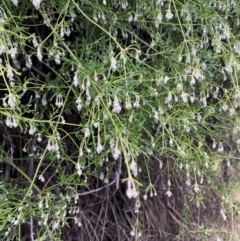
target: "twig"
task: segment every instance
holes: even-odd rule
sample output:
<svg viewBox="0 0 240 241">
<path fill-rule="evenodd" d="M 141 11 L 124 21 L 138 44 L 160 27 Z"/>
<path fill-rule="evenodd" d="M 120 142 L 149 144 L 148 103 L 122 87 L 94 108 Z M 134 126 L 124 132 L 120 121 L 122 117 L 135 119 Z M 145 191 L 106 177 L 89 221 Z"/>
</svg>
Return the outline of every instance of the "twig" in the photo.
<svg viewBox="0 0 240 241">
<path fill-rule="evenodd" d="M 102 187 L 92 190 L 81 193 L 77 193 L 78 196 L 82 196 L 97 192 L 106 188 L 112 185 L 116 182 L 116 179 L 113 180 L 113 181 Z"/>
<path fill-rule="evenodd" d="M 32 65 L 31 68 L 41 76 L 45 78 L 46 78 L 46 74 L 45 74 L 41 71 Z"/>
<path fill-rule="evenodd" d="M 120 188 L 119 187 L 119 182 L 121 173 L 122 161 L 122 155 L 120 155 L 118 159 L 118 168 L 116 174 L 116 179 L 115 177 L 116 183 L 116 189 Z"/>
<path fill-rule="evenodd" d="M 120 157 L 118 159 L 118 167 L 115 177 L 115 179 L 111 182 L 102 187 L 92 190 L 80 193 L 79 191 L 77 194 L 78 196 L 82 196 L 97 192 L 102 190 L 108 187 L 114 185 L 112 184 L 116 183 L 116 191 L 119 187 L 119 183 L 121 171 L 122 160 L 122 156 L 120 154 Z"/>
<path fill-rule="evenodd" d="M 82 213 L 82 216 L 83 218 L 88 224 L 92 230 L 97 240 L 99 241 L 98 236 L 95 230 L 92 225 L 88 219 L 89 218 L 85 218 L 87 217 Z"/>
<path fill-rule="evenodd" d="M 116 215 L 115 209 L 113 207 L 112 202 L 110 202 L 111 207 L 112 211 L 115 221 L 117 231 L 117 235 L 118 241 L 122 240 L 121 239 L 120 236 L 119 223 L 117 218 Z"/>
<path fill-rule="evenodd" d="M 34 241 L 34 237 L 33 226 L 33 219 L 31 215 L 30 217 L 30 235 L 31 241 Z"/>
<path fill-rule="evenodd" d="M 12 139 L 10 143 L 11 145 L 11 146 L 9 150 L 8 151 L 7 155 L 9 159 L 8 158 L 9 162 L 9 163 L 13 163 L 13 158 L 14 148 L 12 143 Z M 5 175 L 5 181 L 8 182 L 10 177 L 10 165 L 6 164 Z"/>
</svg>

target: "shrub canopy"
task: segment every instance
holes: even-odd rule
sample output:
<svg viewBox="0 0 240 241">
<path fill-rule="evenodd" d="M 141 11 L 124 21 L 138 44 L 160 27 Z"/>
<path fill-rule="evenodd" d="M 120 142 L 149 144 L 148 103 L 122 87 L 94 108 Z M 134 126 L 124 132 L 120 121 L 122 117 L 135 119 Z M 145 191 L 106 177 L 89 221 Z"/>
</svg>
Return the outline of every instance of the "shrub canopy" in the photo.
<svg viewBox="0 0 240 241">
<path fill-rule="evenodd" d="M 118 240 L 137 240 L 141 236 L 143 240 L 173 240 L 173 235 L 181 240 L 206 238 L 209 234 L 199 223 L 194 226 L 190 222 L 197 222 L 196 210 L 201 210 L 201 215 L 205 215 L 203 208 L 213 196 L 218 202 L 216 209 L 225 221 L 228 217 L 229 199 L 226 195 L 226 188 L 229 183 L 229 165 L 235 165 L 240 147 L 240 124 L 238 115 L 240 102 L 239 75 L 240 67 L 239 57 L 240 53 L 240 9 L 236 0 L 197 0 L 193 1 L 179 0 L 149 0 L 145 1 L 127 0 L 72 0 L 24 1 L 12 0 L 0 2 L 0 87 L 1 153 L 0 236 L 2 240 L 19 240 L 25 236 L 31 240 L 65 240 L 69 235 L 78 236 L 78 240 L 116 240 L 116 227 Z M 96 207 L 88 208 L 94 202 Z"/>
</svg>

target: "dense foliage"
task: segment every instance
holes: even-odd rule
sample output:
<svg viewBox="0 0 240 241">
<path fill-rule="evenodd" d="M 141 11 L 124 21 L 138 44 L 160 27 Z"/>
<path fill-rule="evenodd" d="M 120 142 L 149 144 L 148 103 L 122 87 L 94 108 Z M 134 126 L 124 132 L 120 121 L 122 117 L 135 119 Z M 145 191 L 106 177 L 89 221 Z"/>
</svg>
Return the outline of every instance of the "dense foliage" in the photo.
<svg viewBox="0 0 240 241">
<path fill-rule="evenodd" d="M 90 240 L 187 240 L 207 240 L 212 234 L 205 226 L 203 219 L 207 213 L 213 218 L 221 218 L 230 224 L 233 220 L 236 208 L 228 196 L 229 182 L 229 171 L 236 168 L 240 147 L 240 124 L 238 115 L 240 103 L 239 75 L 240 71 L 240 7 L 237 0 L 145 0 L 47 0 L 13 0 L 0 2 L 0 99 L 0 134 L 1 166 L 0 181 L 0 240 Z M 213 209 L 210 204 L 212 199 L 217 202 Z M 228 239 L 235 237 L 232 232 Z"/>
</svg>

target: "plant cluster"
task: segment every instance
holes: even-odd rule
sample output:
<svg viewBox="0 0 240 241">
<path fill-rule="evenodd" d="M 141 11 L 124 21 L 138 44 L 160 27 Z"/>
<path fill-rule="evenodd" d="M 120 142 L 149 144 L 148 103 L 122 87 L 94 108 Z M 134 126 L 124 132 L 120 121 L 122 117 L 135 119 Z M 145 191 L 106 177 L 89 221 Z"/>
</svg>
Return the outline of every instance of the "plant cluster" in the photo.
<svg viewBox="0 0 240 241">
<path fill-rule="evenodd" d="M 33 1 L 13 0 L 0 2 L 0 107 L 1 149 L 0 240 L 67 240 L 68 235 L 78 236 L 78 240 L 117 240 L 115 231 L 117 227 L 118 240 L 180 240 L 205 240 L 212 235 L 201 220 L 207 215 L 204 206 L 209 212 L 211 197 L 216 201 L 214 218 L 221 216 L 224 221 L 231 223 L 234 215 L 233 211 L 238 210 L 228 195 L 229 171 L 237 162 L 240 149 L 240 124 L 238 115 L 240 103 L 239 75 L 240 71 L 240 9 L 236 0 L 149 0 L 145 1 L 133 0 L 63 0 Z"/>
</svg>

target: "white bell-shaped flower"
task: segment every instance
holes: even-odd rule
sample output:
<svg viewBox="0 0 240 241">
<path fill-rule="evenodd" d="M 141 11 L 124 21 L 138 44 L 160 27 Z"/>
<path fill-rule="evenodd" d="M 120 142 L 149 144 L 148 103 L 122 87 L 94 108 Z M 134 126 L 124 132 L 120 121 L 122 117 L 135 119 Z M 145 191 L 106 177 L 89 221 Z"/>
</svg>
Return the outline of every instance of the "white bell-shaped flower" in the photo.
<svg viewBox="0 0 240 241">
<path fill-rule="evenodd" d="M 60 94 L 59 93 L 56 97 L 56 100 L 55 105 L 59 108 L 63 106 L 63 96 Z"/>
</svg>

